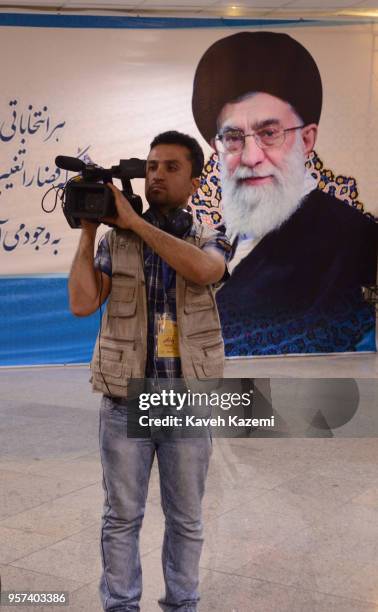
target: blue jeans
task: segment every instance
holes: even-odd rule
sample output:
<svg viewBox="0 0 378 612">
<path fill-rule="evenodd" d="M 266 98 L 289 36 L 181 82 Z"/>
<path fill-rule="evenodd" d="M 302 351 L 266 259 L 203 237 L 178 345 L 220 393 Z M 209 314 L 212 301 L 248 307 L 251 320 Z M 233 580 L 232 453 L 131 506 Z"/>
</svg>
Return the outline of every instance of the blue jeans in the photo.
<svg viewBox="0 0 378 612">
<path fill-rule="evenodd" d="M 160 478 L 161 502 L 165 518 L 165 529 L 162 553 L 162 563 L 166 590 L 165 597 L 158 602 L 165 612 L 177 611 L 196 612 L 198 603 L 199 561 L 203 542 L 201 515 L 201 505 L 211 450 L 211 435 L 200 438 L 170 438 L 157 435 L 152 430 L 150 438 L 127 438 L 128 407 L 115 404 L 109 397 L 103 397 L 100 414 L 100 446 L 105 496 L 101 541 L 103 572 L 100 583 L 100 591 L 104 611 L 140 611 L 139 604 L 142 592 L 142 574 L 139 549 L 139 534 L 144 514 L 151 468 L 156 452 Z"/>
</svg>

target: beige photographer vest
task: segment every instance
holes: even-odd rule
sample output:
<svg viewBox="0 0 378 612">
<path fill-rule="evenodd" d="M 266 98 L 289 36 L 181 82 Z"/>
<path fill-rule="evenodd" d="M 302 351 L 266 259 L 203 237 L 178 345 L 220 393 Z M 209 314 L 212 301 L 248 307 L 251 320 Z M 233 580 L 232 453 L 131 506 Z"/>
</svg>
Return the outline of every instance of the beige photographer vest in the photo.
<svg viewBox="0 0 378 612">
<path fill-rule="evenodd" d="M 108 232 L 106 236 L 109 243 L 112 261 L 112 287 L 97 339 L 91 364 L 93 391 L 127 398 L 130 379 L 144 379 L 147 356 L 147 305 L 145 281 L 143 265 L 143 242 L 139 236 L 128 230 L 115 229 Z M 204 380 L 222 378 L 224 365 L 224 346 L 213 287 L 196 285 L 176 273 L 176 305 L 180 355 L 183 376 L 188 386 L 191 380 Z M 208 240 L 210 229 L 195 222 L 196 236 L 189 236 L 183 239 L 199 247 Z"/>
</svg>

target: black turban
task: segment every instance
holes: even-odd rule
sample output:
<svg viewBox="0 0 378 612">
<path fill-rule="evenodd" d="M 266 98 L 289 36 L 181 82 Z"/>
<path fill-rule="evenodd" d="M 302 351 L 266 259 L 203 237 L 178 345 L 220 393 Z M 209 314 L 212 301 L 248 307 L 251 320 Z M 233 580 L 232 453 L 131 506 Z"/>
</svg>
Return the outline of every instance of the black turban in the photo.
<svg viewBox="0 0 378 612">
<path fill-rule="evenodd" d="M 319 122 L 322 103 L 322 86 L 319 70 L 312 56 L 302 45 L 287 34 L 257 31 L 259 32 L 241 32 L 219 40 L 209 47 L 200 60 L 194 78 L 192 103 L 193 115 L 198 128 L 208 143 L 215 135 L 217 130 L 216 121 L 225 103 L 233 101 L 250 92 L 265 92 L 290 103 L 306 124 Z"/>
</svg>

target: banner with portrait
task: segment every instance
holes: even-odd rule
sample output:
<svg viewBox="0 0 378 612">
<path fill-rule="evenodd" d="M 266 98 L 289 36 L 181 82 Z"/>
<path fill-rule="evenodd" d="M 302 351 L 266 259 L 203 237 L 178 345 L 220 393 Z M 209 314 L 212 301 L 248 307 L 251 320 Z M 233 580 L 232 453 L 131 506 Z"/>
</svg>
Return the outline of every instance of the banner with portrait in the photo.
<svg viewBox="0 0 378 612">
<path fill-rule="evenodd" d="M 199 131 L 192 110 L 193 79 L 201 57 L 214 42 L 235 33 L 263 31 L 288 34 L 306 48 L 317 64 L 323 85 L 323 103 L 316 144 L 307 161 L 308 172 L 320 192 L 324 192 L 358 215 L 348 261 L 352 268 L 362 246 L 358 229 L 369 222 L 373 228 L 378 214 L 376 164 L 378 159 L 377 142 L 378 63 L 375 51 L 377 31 L 371 24 L 282 23 L 245 21 L 236 27 L 221 27 L 221 21 L 150 19 L 107 17 L 29 15 L 0 13 L 0 46 L 4 64 L 0 111 L 0 246 L 3 332 L 0 365 L 89 362 L 99 322 L 97 314 L 87 319 L 75 319 L 68 311 L 67 278 L 80 233 L 69 227 L 60 208 L 59 198 L 54 212 L 55 193 L 53 189 L 42 199 L 51 187 L 63 187 L 72 174 L 55 167 L 56 155 L 69 155 L 107 168 L 131 157 L 146 158 L 152 138 L 164 130 L 175 129 L 194 135 L 204 148 L 206 161 L 200 188 L 191 201 L 193 212 L 203 223 L 222 225 L 223 209 L 220 158 Z M 375 350 L 375 307 L 363 299 L 361 287 L 354 287 L 347 303 L 336 299 L 326 310 L 317 298 L 317 291 L 325 291 L 304 267 L 309 242 L 320 243 L 319 256 L 327 249 L 327 241 L 337 241 L 343 228 L 333 235 L 327 228 L 327 218 L 322 216 L 313 226 L 310 220 L 299 236 L 291 236 L 292 258 L 301 268 L 302 280 L 311 294 L 311 308 L 300 312 L 286 298 L 292 289 L 280 267 L 280 243 L 270 239 L 269 250 L 264 250 L 264 237 L 253 248 L 253 266 L 246 260 L 232 267 L 230 277 L 218 294 L 228 357 L 288 354 L 325 353 Z M 376 245 L 369 246 L 368 267 L 362 275 L 372 285 L 376 278 Z M 274 291 L 264 305 L 258 284 L 264 280 Z M 143 195 L 143 179 L 133 180 L 134 191 Z M 280 308 L 280 296 L 285 296 L 285 309 Z M 235 310 L 236 303 L 243 304 L 243 311 Z M 215 75 L 209 74 L 209 88 Z M 251 294 L 251 274 L 255 285 Z"/>
</svg>

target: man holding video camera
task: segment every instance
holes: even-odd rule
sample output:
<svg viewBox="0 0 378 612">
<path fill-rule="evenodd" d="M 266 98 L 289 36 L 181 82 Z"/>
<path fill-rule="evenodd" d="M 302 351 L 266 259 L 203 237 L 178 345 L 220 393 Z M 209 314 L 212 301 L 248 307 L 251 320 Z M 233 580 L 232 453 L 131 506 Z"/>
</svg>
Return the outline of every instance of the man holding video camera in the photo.
<svg viewBox="0 0 378 612">
<path fill-rule="evenodd" d="M 133 380 L 146 378 L 156 382 L 163 378 L 167 384 L 181 378 L 188 384 L 190 380 L 219 378 L 223 375 L 224 349 L 213 286 L 224 276 L 229 247 L 224 235 L 195 221 L 186 209 L 188 198 L 197 190 L 204 160 L 202 151 L 196 140 L 178 132 L 166 132 L 153 139 L 147 161 L 145 191 L 150 208 L 142 217 L 138 215 L 116 186 L 109 185 L 115 199 L 117 218 L 110 220 L 116 227 L 104 235 L 93 258 L 97 225 L 83 220 L 81 237 L 70 275 L 69 288 L 71 311 L 78 316 L 91 315 L 109 296 L 91 366 L 93 390 L 103 392 L 100 419 L 100 443 L 105 499 L 101 538 L 103 570 L 100 587 L 104 611 L 138 611 L 142 590 L 142 578 L 139 549 L 139 534 L 144 514 L 150 472 L 156 452 L 159 468 L 162 509 L 166 518 L 162 557 L 166 594 L 158 603 L 164 611 L 182 610 L 196 612 L 198 599 L 198 567 L 202 544 L 201 505 L 211 450 L 211 435 L 195 438 L 151 437 L 130 437 L 128 427 L 137 410 L 130 391 Z"/>
</svg>

